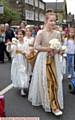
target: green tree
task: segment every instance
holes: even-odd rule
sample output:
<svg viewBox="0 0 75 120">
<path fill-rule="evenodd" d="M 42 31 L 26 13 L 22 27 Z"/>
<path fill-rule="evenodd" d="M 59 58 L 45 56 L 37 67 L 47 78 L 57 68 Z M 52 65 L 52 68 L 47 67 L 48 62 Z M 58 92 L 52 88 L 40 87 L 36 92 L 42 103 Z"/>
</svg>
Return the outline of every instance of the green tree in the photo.
<svg viewBox="0 0 75 120">
<path fill-rule="evenodd" d="M 0 23 L 5 23 L 6 22 L 11 23 L 13 21 L 17 23 L 18 22 L 21 20 L 20 14 L 17 12 L 11 9 L 7 1 L 5 0 L 0 0 L 0 5 L 1 3 L 4 7 L 4 13 L 0 15 Z"/>
</svg>

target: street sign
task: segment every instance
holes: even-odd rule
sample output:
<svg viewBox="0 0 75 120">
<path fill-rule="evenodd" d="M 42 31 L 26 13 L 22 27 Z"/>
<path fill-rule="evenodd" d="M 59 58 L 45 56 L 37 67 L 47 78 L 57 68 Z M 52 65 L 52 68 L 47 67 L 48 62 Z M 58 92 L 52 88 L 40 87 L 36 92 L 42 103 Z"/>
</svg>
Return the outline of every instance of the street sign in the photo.
<svg viewBox="0 0 75 120">
<path fill-rule="evenodd" d="M 4 6 L 0 4 L 0 14 L 3 14 L 4 12 Z"/>
</svg>

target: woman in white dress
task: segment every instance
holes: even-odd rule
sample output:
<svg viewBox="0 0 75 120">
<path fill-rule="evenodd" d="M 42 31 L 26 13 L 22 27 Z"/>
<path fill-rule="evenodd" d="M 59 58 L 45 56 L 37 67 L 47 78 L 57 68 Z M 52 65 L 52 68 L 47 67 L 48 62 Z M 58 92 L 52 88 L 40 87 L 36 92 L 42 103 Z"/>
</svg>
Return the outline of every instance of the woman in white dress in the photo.
<svg viewBox="0 0 75 120">
<path fill-rule="evenodd" d="M 24 40 L 25 32 L 23 30 L 19 30 L 18 33 L 18 37 L 17 35 L 18 39 L 19 40 L 15 40 L 13 37 L 12 43 L 8 43 L 7 48 L 10 53 L 11 51 L 12 56 L 12 60 L 11 71 L 11 79 L 14 87 L 16 88 L 20 88 L 21 90 L 21 95 L 25 95 L 24 89 L 29 87 L 29 73 L 27 59 L 25 57 L 26 53 L 27 55 L 28 43 L 25 41 Z"/>
<path fill-rule="evenodd" d="M 60 32 L 54 30 L 56 18 L 55 13 L 50 10 L 51 11 L 47 11 L 45 19 L 45 24 L 44 29 L 38 32 L 35 40 L 34 47 L 39 51 L 35 64 L 34 68 L 31 82 L 29 90 L 28 100 L 32 102 L 32 105 L 37 106 L 42 105 L 43 107 L 46 112 L 51 112 L 51 109 L 54 114 L 54 115 L 59 116 L 57 115 L 62 115 L 62 113 L 61 109 L 63 109 L 63 97 L 62 82 L 62 78 L 63 80 L 61 65 L 60 59 L 60 55 L 56 50 L 56 54 L 55 55 L 49 45 L 49 41 L 52 39 L 56 39 L 54 38 L 61 40 Z"/>
</svg>

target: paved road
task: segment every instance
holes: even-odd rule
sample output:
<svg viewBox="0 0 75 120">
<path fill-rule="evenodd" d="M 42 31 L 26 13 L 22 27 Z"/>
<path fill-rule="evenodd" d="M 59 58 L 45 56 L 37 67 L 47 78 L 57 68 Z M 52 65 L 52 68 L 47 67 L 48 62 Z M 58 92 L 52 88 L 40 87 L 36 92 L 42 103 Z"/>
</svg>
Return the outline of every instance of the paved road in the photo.
<svg viewBox="0 0 75 120">
<path fill-rule="evenodd" d="M 12 88 L 7 92 L 4 94 L 5 98 L 5 106 L 6 116 L 9 117 L 40 117 L 40 120 L 75 120 L 75 95 L 69 93 L 68 88 L 68 80 L 64 79 L 63 82 L 64 89 L 63 87 L 64 94 L 64 112 L 62 116 L 60 117 L 56 117 L 51 113 L 45 113 L 42 107 L 41 106 L 39 107 L 33 107 L 29 101 L 28 103 L 27 97 L 23 98 L 25 97 L 21 97 L 19 91 L 16 89 Z M 0 91 L 7 87 L 7 86 L 11 84 L 10 75 L 10 65 L 11 67 L 10 63 L 3 63 L 5 64 L 0 64 Z"/>
</svg>

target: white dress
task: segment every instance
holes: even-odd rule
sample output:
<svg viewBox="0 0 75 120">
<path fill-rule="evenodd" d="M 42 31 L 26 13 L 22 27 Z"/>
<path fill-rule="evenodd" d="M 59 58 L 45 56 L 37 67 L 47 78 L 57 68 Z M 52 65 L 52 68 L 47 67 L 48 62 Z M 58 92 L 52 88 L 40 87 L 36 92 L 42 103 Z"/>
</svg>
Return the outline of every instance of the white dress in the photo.
<svg viewBox="0 0 75 120">
<path fill-rule="evenodd" d="M 34 68 L 31 82 L 29 90 L 28 100 L 33 104 L 31 105 L 38 106 L 42 105 L 42 106 L 46 112 L 51 112 L 50 103 L 50 101 L 48 93 L 48 86 L 47 79 L 46 68 L 47 54 L 48 56 L 47 52 L 39 52 L 39 53 L 36 60 Z M 62 68 L 61 70 L 62 66 L 60 60 L 60 55 L 56 54 L 54 58 L 55 60 L 55 64 L 57 79 L 58 86 L 57 97 L 59 104 L 61 109 L 63 109 L 63 94 L 62 79 L 63 79 Z M 42 30 L 39 34 L 38 32 L 35 42 L 37 42 L 37 43 L 38 48 L 40 43 L 41 44 L 42 42 L 42 46 L 46 46 L 44 45 L 48 46 L 46 45 L 50 43 L 48 42 L 50 39 L 51 36 L 51 40 L 53 38 L 57 38 L 57 34 L 58 36 L 57 32 L 55 32 L 51 35 L 50 36 L 50 37 L 48 35 L 47 37 L 47 32 L 43 30 L 43 32 Z"/>
<path fill-rule="evenodd" d="M 30 45 L 33 45 L 34 43 L 34 38 L 32 36 L 30 37 L 25 36 L 24 38 L 24 42 L 25 40 L 28 44 L 28 48 L 30 47 Z M 29 54 L 31 51 L 29 49 L 28 50 Z"/>
<path fill-rule="evenodd" d="M 34 37 L 30 36 L 32 37 L 29 37 L 25 36 L 24 39 L 25 42 L 27 42 L 28 47 L 27 51 L 30 55 L 31 51 L 30 48 L 29 50 L 31 44 L 33 47 L 34 41 Z M 32 66 L 29 62 L 29 67 L 30 75 L 32 75 Z"/>
<path fill-rule="evenodd" d="M 16 54 L 16 49 L 23 51 L 23 52 L 27 50 L 28 46 L 28 44 L 26 43 L 22 44 L 19 42 L 18 42 L 16 47 L 12 47 L 11 45 L 11 47 L 13 51 L 12 55 L 14 53 L 11 67 L 11 79 L 14 87 L 21 88 L 28 88 L 29 84 L 29 73 L 30 75 L 28 68 L 28 64 L 26 59 L 24 55 L 20 54 L 21 53 Z"/>
</svg>

